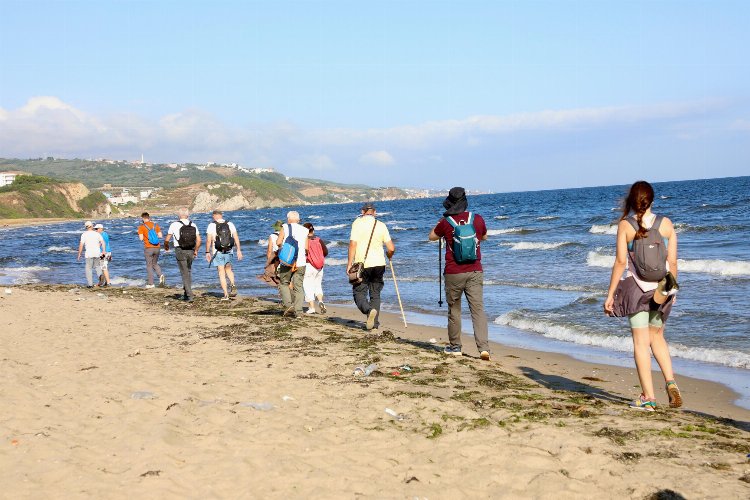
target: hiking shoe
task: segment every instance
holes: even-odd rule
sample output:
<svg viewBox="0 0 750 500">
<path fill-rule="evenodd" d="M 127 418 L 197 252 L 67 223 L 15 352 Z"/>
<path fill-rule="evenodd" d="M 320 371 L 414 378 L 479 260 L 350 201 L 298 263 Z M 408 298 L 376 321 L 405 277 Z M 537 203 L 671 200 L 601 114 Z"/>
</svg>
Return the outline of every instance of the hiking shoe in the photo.
<svg viewBox="0 0 750 500">
<path fill-rule="evenodd" d="M 320 302 L 319 303 L 319 309 L 321 314 L 326 314 L 327 312 L 327 310 L 325 305 L 322 301 Z"/>
<path fill-rule="evenodd" d="M 485 361 L 489 361 L 490 359 L 490 355 L 489 351 L 481 351 L 480 356 L 481 359 Z"/>
<path fill-rule="evenodd" d="M 305 314 L 310 315 L 315 315 L 316 313 L 316 312 L 313 308 L 309 308 L 306 312 Z"/>
<path fill-rule="evenodd" d="M 642 393 L 641 396 L 636 400 L 630 403 L 629 406 L 632 410 L 633 409 L 652 412 L 656 410 L 656 402 L 653 400 L 647 399 Z"/>
<path fill-rule="evenodd" d="M 162 287 L 166 286 L 166 279 L 164 274 L 161 274 L 159 277 L 159 285 Z"/>
<path fill-rule="evenodd" d="M 378 312 L 376 309 L 371 309 L 368 315 L 366 323 L 366 328 L 367 330 L 371 330 L 374 328 Z"/>
<path fill-rule="evenodd" d="M 145 286 L 145 289 L 151 289 L 155 288 L 155 285 L 151 284 Z"/>
<path fill-rule="evenodd" d="M 219 300 L 224 301 L 228 301 L 230 300 L 229 296 L 224 296 Z"/>
<path fill-rule="evenodd" d="M 444 354 L 458 356 L 462 356 L 462 348 L 460 345 L 452 346 L 454 345 L 449 345 L 444 348 L 443 352 Z"/>
<path fill-rule="evenodd" d="M 230 297 L 236 297 L 237 295 L 237 289 L 235 284 L 231 284 L 229 294 Z"/>
<path fill-rule="evenodd" d="M 669 381 L 666 385 L 666 389 L 668 394 L 669 400 L 669 406 L 672 408 L 678 408 L 682 406 L 682 399 L 680 391 L 675 381 Z"/>
</svg>

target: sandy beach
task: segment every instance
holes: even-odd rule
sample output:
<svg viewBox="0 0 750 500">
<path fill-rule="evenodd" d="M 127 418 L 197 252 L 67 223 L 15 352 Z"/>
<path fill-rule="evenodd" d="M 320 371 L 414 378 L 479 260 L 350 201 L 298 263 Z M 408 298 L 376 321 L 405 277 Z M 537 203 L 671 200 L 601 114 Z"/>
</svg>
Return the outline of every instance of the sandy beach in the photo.
<svg viewBox="0 0 750 500">
<path fill-rule="evenodd" d="M 0 396 L 4 402 L 0 417 L 0 478 L 5 498 L 503 498 L 668 498 L 666 489 L 689 498 L 748 498 L 750 494 L 750 411 L 732 405 L 735 394 L 720 384 L 679 377 L 686 408 L 670 410 L 662 391 L 655 414 L 628 410 L 625 403 L 637 390 L 634 369 L 584 363 L 562 355 L 496 346 L 490 363 L 478 361 L 469 337 L 465 357 L 446 357 L 439 351 L 447 336 L 441 329 L 400 324 L 400 318 L 387 316 L 377 334 L 362 331 L 360 314 L 343 307 L 330 307 L 328 315 L 291 320 L 281 318 L 276 304 L 246 297 L 224 304 L 211 296 L 201 296 L 192 307 L 177 300 L 177 289 L 113 289 L 91 291 L 72 286 L 40 285 L 12 287 L 0 295 Z M 374 363 L 379 368 L 369 377 L 354 377 L 353 368 Z"/>
</svg>

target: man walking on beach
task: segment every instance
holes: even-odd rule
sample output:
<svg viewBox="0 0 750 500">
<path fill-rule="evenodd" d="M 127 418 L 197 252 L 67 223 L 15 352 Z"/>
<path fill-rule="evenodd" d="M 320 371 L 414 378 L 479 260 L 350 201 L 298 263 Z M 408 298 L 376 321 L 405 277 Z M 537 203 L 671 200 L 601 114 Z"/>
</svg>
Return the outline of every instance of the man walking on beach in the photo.
<svg viewBox="0 0 750 500">
<path fill-rule="evenodd" d="M 446 299 L 449 307 L 448 324 L 448 333 L 450 345 L 445 348 L 444 353 L 454 355 L 462 356 L 461 329 L 461 296 L 465 293 L 471 313 L 475 340 L 481 359 L 490 360 L 487 319 L 483 303 L 483 271 L 481 263 L 480 242 L 487 239 L 487 232 L 485 222 L 481 216 L 467 211 L 468 203 L 464 188 L 454 186 L 443 203 L 445 210 L 443 217 L 429 234 L 430 241 L 438 241 L 441 237 L 446 239 L 445 266 L 444 270 Z"/>
<path fill-rule="evenodd" d="M 240 240 L 235 225 L 230 221 L 224 220 L 222 210 L 213 210 L 213 220 L 207 228 L 206 253 L 205 257 L 210 267 L 217 267 L 219 279 L 223 292 L 223 301 L 227 301 L 232 297 L 236 297 L 237 292 L 232 265 L 234 258 L 234 248 L 236 247 L 238 261 L 241 261 L 243 257 L 240 244 Z M 231 285 L 227 288 L 227 277 Z"/>
<path fill-rule="evenodd" d="M 102 273 L 100 277 L 99 284 L 101 286 L 106 287 L 110 286 L 110 277 L 108 269 L 108 265 L 111 260 L 110 236 L 104 229 L 103 225 L 99 223 L 95 225 L 95 229 L 101 236 L 105 243 L 105 255 L 100 260 L 100 264 Z"/>
<path fill-rule="evenodd" d="M 84 253 L 85 261 L 85 270 L 87 282 L 87 288 L 94 288 L 93 277 L 94 270 L 99 278 L 101 274 L 101 258 L 106 252 L 106 245 L 101 235 L 95 231 L 93 222 L 87 221 L 85 224 L 85 230 L 81 236 L 79 246 L 77 260 L 80 261 L 82 253 Z"/>
<path fill-rule="evenodd" d="M 279 233 L 278 239 L 280 264 L 279 269 L 280 285 L 279 289 L 284 309 L 284 316 L 295 317 L 303 313 L 303 302 L 304 296 L 303 283 L 306 270 L 308 242 L 308 229 L 299 224 L 300 218 L 299 213 L 294 210 L 287 213 L 287 224 L 283 225 Z M 292 247 L 296 248 L 293 252 L 289 249 Z M 288 286 L 291 282 L 293 290 Z"/>
<path fill-rule="evenodd" d="M 174 238 L 175 250 L 175 257 L 182 278 L 184 294 L 183 299 L 188 302 L 193 302 L 194 296 L 192 289 L 192 266 L 193 260 L 197 257 L 201 243 L 200 233 L 196 224 L 189 219 L 189 212 L 187 208 L 181 208 L 178 212 L 179 219 L 170 225 L 165 241 L 165 247 L 169 252 L 169 245 L 170 239 Z"/>
<path fill-rule="evenodd" d="M 142 222 L 138 229 L 138 236 L 144 245 L 144 257 L 146 262 L 147 278 L 147 289 L 154 288 L 154 272 L 159 278 L 160 287 L 165 285 L 165 277 L 158 263 L 161 248 L 160 241 L 163 237 L 161 230 L 158 224 L 152 221 L 148 212 L 143 212 L 141 216 Z"/>
<path fill-rule="evenodd" d="M 361 214 L 352 225 L 348 252 L 347 271 L 351 268 L 353 263 L 363 263 L 362 283 L 353 285 L 353 292 L 354 300 L 359 310 L 367 316 L 366 329 L 371 330 L 378 327 L 378 317 L 381 305 L 380 295 L 384 285 L 383 276 L 385 271 L 386 257 L 390 260 L 395 252 L 395 246 L 391 239 L 387 226 L 383 223 L 376 220 L 376 210 L 374 204 L 368 202 L 361 207 Z M 387 252 L 382 250 L 385 244 Z"/>
</svg>

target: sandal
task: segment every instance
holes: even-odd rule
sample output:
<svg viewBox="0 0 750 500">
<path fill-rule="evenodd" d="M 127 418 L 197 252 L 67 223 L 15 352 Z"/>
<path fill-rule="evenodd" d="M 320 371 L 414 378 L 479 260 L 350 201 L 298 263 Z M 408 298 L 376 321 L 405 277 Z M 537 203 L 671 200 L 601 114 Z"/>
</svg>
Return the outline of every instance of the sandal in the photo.
<svg viewBox="0 0 750 500">
<path fill-rule="evenodd" d="M 656 410 L 656 404 L 655 400 L 645 398 L 645 395 L 641 394 L 639 398 L 629 404 L 629 408 L 640 410 L 652 412 Z"/>
<path fill-rule="evenodd" d="M 677 408 L 681 407 L 683 403 L 680 391 L 675 381 L 673 380 L 666 383 L 666 390 L 668 394 L 669 400 L 669 404 L 671 408 Z"/>
</svg>

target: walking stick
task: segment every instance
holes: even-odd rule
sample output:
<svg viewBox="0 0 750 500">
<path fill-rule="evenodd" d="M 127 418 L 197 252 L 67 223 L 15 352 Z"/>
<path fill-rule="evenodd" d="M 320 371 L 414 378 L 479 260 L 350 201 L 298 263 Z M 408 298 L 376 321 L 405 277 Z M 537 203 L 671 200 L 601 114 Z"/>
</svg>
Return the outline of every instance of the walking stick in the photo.
<svg viewBox="0 0 750 500">
<path fill-rule="evenodd" d="M 442 307 L 443 303 L 442 298 L 442 243 L 443 241 L 441 237 L 438 241 L 439 243 L 438 249 L 439 257 L 439 264 L 438 268 L 439 280 L 439 307 Z"/>
<path fill-rule="evenodd" d="M 393 265 L 391 260 L 389 258 L 389 262 L 392 273 L 393 280 L 401 312 L 401 313 L 405 328 L 409 327 L 408 326 L 406 320 L 398 287 L 395 273 Z"/>
</svg>

